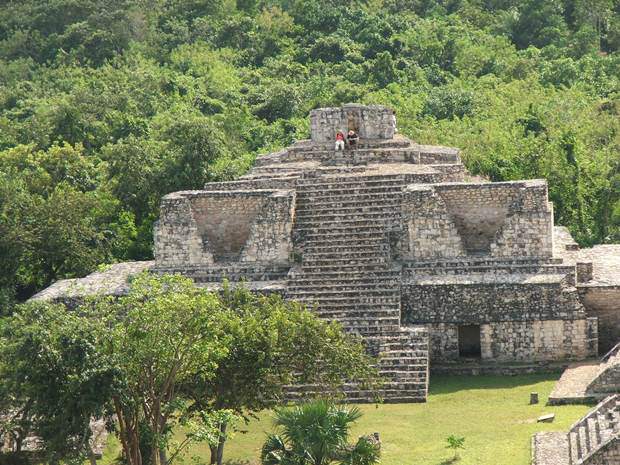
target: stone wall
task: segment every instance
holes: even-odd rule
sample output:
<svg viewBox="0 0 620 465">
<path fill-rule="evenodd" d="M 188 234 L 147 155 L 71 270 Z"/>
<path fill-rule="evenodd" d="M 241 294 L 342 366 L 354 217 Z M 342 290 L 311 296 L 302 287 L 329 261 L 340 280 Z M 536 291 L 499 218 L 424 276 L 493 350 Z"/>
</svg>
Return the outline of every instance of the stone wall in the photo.
<svg viewBox="0 0 620 465">
<path fill-rule="evenodd" d="M 287 263 L 292 248 L 291 235 L 295 194 L 291 191 L 285 191 L 253 190 L 255 191 L 183 191 L 167 195 L 162 200 L 160 218 L 155 228 L 155 250 L 156 266 L 161 267 L 220 264 L 234 262 Z"/>
<path fill-rule="evenodd" d="M 480 338 L 481 360 L 491 362 L 542 362 L 568 360 L 578 360 L 596 355 L 596 319 L 580 319 L 578 320 L 553 320 L 539 321 L 489 322 L 480 325 Z M 430 339 L 430 354 L 431 362 L 459 361 L 459 324 L 435 323 L 429 325 Z"/>
<path fill-rule="evenodd" d="M 472 184 L 462 183 L 446 183 L 429 186 L 411 186 L 405 191 L 402 210 L 405 234 L 400 245 L 402 258 L 409 260 L 451 258 L 469 255 L 486 255 L 496 257 L 551 257 L 553 252 L 553 213 L 551 205 L 547 200 L 547 189 L 545 181 L 519 181 L 521 182 Z"/>
<path fill-rule="evenodd" d="M 436 362 L 456 360 L 459 359 L 459 348 L 458 325 L 446 323 L 434 323 L 428 325 L 430 340 L 430 356 L 431 362 Z"/>
<path fill-rule="evenodd" d="M 581 319 L 586 317 L 585 309 L 580 302 L 576 290 L 568 286 L 553 275 L 547 283 L 541 278 L 529 283 L 531 277 L 516 277 L 513 282 L 501 282 L 503 278 L 499 276 L 489 277 L 489 282 L 476 282 L 476 275 L 471 276 L 455 277 L 438 276 L 428 280 L 419 279 L 416 283 L 404 283 L 402 287 L 402 322 L 407 324 L 444 323 L 469 324 L 481 324 L 490 321 L 564 320 Z"/>
<path fill-rule="evenodd" d="M 314 109 L 310 112 L 311 138 L 313 142 L 318 143 L 335 141 L 335 133 L 339 130 L 346 134 L 350 128 L 354 130 L 359 134 L 360 139 L 390 139 L 394 137 L 396 126 L 395 114 L 391 109 L 381 106 L 367 106 L 355 104 L 347 104 L 342 107 Z"/>
<path fill-rule="evenodd" d="M 599 353 L 604 354 L 620 341 L 620 286 L 578 286 L 580 296 L 589 316 L 597 317 L 599 322 Z"/>
<path fill-rule="evenodd" d="M 400 245 L 400 256 L 406 260 L 421 260 L 451 258 L 464 256 L 466 252 L 460 236 L 451 216 L 448 212 L 444 201 L 431 186 L 414 185 L 408 187 L 404 195 L 402 211 L 402 220 L 404 228 L 404 239 Z"/>
<path fill-rule="evenodd" d="M 577 360 L 597 356 L 596 319 L 581 319 L 579 320 L 556 320 L 513 322 L 497 322 L 481 325 L 481 351 L 483 360 L 504 361 L 536 361 Z"/>
</svg>

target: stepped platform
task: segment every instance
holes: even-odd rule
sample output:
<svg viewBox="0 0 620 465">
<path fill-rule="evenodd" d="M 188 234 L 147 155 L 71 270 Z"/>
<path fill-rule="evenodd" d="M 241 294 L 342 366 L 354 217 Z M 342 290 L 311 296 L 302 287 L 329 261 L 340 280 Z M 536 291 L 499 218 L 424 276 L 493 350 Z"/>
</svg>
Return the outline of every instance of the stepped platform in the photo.
<svg viewBox="0 0 620 465">
<path fill-rule="evenodd" d="M 553 405 L 587 403 L 593 403 L 613 393 L 620 393 L 620 342 L 612 350 L 599 360 L 588 361 L 571 364 L 564 372 L 558 381 L 549 397 L 548 403 Z"/>
<path fill-rule="evenodd" d="M 600 369 L 600 361 L 595 360 L 570 364 L 563 373 L 561 377 L 556 384 L 548 399 L 548 403 L 552 405 L 592 403 L 596 402 L 597 397 L 587 392 L 588 387 L 591 382 L 596 376 Z"/>
<path fill-rule="evenodd" d="M 532 442 L 532 465 L 617 465 L 620 461 L 620 398 L 617 394 L 606 398 L 572 426 L 568 433 L 558 432 L 551 433 L 545 432 L 534 435 Z"/>
<path fill-rule="evenodd" d="M 140 271 L 184 274 L 206 289 L 219 290 L 224 280 L 244 284 L 256 292 L 281 294 L 286 298 L 304 303 L 321 318 L 338 321 L 346 331 L 362 337 L 386 381 L 381 391 L 387 402 L 414 402 L 426 400 L 430 364 L 436 369 L 505 373 L 515 370 L 559 369 L 575 361 L 591 360 L 615 345 L 620 331 L 620 246 L 600 246 L 582 251 L 565 228 L 553 227 L 553 211 L 544 179 L 493 183 L 466 173 L 458 148 L 423 145 L 396 133 L 395 113 L 387 107 L 349 104 L 339 108 L 316 109 L 310 113 L 310 137 L 275 153 L 258 156 L 253 169 L 236 181 L 209 183 L 202 190 L 174 192 L 163 197 L 154 236 L 154 262 L 117 264 L 112 277 L 100 272 L 73 282 L 58 283 L 41 293 L 40 298 L 59 299 L 103 292 L 119 295 L 126 291 L 128 277 Z M 351 380 L 344 389 L 350 402 L 372 401 L 372 394 Z M 335 151 L 335 135 L 355 130 L 360 138 L 356 146 Z M 291 387 L 291 399 L 321 391 L 317 386 Z M 594 376 L 602 385 L 613 386 L 606 370 Z"/>
</svg>

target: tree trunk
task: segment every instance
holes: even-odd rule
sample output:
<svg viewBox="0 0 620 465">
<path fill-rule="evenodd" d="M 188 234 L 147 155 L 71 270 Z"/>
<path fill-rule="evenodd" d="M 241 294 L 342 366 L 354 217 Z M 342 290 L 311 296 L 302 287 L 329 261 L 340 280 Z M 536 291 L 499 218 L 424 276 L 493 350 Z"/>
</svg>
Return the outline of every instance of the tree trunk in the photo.
<svg viewBox="0 0 620 465">
<path fill-rule="evenodd" d="M 215 445 L 210 445 L 210 465 L 222 465 L 223 460 L 223 456 L 225 441 L 225 435 L 227 427 L 227 423 L 221 423 L 219 427 L 220 435 L 219 433 L 218 443 Z"/>
<path fill-rule="evenodd" d="M 220 434 L 217 447 L 217 465 L 222 465 L 224 448 L 226 438 L 225 433 L 226 435 L 227 424 L 228 423 L 224 422 L 220 424 Z"/>
<path fill-rule="evenodd" d="M 159 453 L 160 461 L 161 465 L 168 465 L 168 461 L 166 452 L 165 448 L 161 448 L 159 451 Z"/>
<path fill-rule="evenodd" d="M 94 453 L 91 451 L 89 454 L 89 459 L 90 465 L 97 465 L 97 460 Z"/>
<path fill-rule="evenodd" d="M 210 465 L 216 465 L 217 463 L 217 457 L 219 445 L 210 445 Z"/>
</svg>

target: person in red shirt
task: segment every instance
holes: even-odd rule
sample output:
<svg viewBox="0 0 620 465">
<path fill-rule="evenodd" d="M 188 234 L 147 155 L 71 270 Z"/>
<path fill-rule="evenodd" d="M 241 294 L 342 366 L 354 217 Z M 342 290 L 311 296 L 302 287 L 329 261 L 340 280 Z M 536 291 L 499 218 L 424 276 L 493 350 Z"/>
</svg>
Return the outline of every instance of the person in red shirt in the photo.
<svg viewBox="0 0 620 465">
<path fill-rule="evenodd" d="M 345 146 L 345 137 L 342 131 L 338 131 L 336 134 L 335 149 L 336 151 L 340 150 L 344 150 Z"/>
</svg>

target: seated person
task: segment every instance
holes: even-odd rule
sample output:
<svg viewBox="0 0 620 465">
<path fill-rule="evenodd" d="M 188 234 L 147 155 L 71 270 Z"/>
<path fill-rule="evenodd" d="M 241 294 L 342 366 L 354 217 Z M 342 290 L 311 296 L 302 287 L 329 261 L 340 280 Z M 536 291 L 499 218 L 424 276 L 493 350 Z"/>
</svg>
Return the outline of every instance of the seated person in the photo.
<svg viewBox="0 0 620 465">
<path fill-rule="evenodd" d="M 359 140 L 359 136 L 357 134 L 354 130 L 349 130 L 347 136 L 347 140 L 349 147 L 354 148 Z"/>
<path fill-rule="evenodd" d="M 338 131 L 336 134 L 335 149 L 336 151 L 340 150 L 344 150 L 345 146 L 344 140 L 346 140 L 342 131 Z"/>
</svg>

